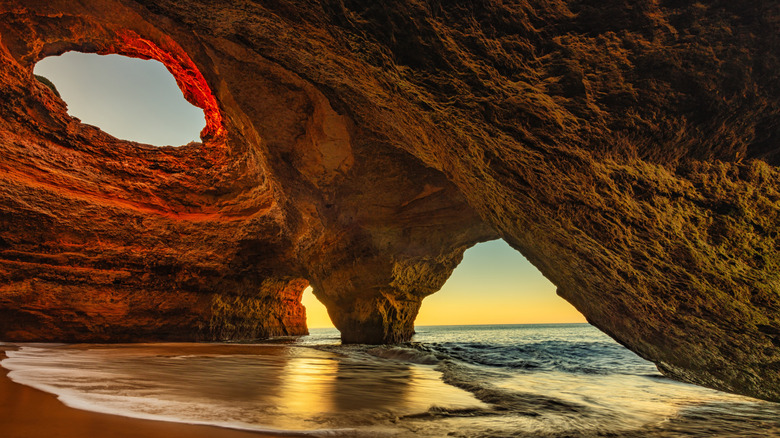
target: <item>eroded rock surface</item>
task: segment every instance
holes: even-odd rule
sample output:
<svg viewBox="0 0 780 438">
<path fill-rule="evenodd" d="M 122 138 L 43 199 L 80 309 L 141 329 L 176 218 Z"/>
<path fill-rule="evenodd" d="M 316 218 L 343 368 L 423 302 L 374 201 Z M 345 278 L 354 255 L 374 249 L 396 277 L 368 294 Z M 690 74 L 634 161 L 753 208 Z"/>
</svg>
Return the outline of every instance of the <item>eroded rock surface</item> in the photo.
<svg viewBox="0 0 780 438">
<path fill-rule="evenodd" d="M 780 6 L 773 2 L 581 1 L 360 2 L 356 1 L 59 1 L 1 0 L 0 9 L 0 339 L 15 340 L 237 339 L 306 332 L 300 293 L 309 281 L 347 342 L 391 342 L 408 340 L 421 299 L 439 289 L 471 244 L 501 236 L 539 268 L 591 322 L 671 376 L 693 383 L 780 401 L 780 297 L 778 219 L 780 188 Z M 154 58 L 166 64 L 190 101 L 204 109 L 208 121 L 201 144 L 161 149 L 118 140 L 67 116 L 65 105 L 31 74 L 35 61 L 70 50 Z"/>
</svg>

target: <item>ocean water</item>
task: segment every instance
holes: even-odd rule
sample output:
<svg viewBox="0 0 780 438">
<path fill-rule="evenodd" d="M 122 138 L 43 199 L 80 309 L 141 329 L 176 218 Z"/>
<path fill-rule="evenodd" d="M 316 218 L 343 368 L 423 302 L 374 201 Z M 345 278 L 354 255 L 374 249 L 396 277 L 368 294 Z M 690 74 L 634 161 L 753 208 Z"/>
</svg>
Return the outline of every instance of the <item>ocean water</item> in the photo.
<svg viewBox="0 0 780 438">
<path fill-rule="evenodd" d="M 340 345 L 336 329 L 313 329 L 308 337 L 276 339 L 259 344 L 149 344 L 103 345 L 6 344 L 8 358 L 1 362 L 13 380 L 57 395 L 62 402 L 72 407 L 133 417 L 290 434 L 368 437 L 644 437 L 711 436 L 736 437 L 780 436 L 780 405 L 685 384 L 663 378 L 652 363 L 643 360 L 588 324 L 453 326 L 419 327 L 412 343 L 396 346 Z"/>
</svg>

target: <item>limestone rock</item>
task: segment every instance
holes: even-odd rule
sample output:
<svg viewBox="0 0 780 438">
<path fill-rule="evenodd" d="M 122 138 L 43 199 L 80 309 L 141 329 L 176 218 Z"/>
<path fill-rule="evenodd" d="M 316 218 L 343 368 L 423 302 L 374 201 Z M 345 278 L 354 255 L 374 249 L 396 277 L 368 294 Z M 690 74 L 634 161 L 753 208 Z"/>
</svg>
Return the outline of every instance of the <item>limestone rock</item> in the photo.
<svg viewBox="0 0 780 438">
<path fill-rule="evenodd" d="M 15 340 L 236 339 L 306 331 L 299 293 L 309 281 L 347 342 L 392 342 L 408 340 L 421 299 L 439 289 L 470 245 L 501 236 L 534 263 L 591 322 L 671 376 L 693 383 L 780 401 L 780 203 L 780 58 L 780 6 L 773 2 L 582 1 L 297 1 L 1 0 L 0 15 L 0 339 Z M 177 79 L 188 100 L 204 109 L 208 121 L 201 144 L 162 149 L 118 140 L 67 116 L 65 105 L 31 74 L 35 61 L 70 50 L 160 59 Z"/>
</svg>

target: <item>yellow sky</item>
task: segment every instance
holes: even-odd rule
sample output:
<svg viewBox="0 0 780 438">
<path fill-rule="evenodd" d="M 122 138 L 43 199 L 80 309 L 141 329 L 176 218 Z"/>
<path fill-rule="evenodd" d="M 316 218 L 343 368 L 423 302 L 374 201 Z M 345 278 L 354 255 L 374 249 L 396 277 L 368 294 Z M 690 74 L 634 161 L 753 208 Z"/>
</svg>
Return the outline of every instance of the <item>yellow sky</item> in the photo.
<svg viewBox="0 0 780 438">
<path fill-rule="evenodd" d="M 327 313 L 325 306 L 314 297 L 311 287 L 307 287 L 304 292 L 302 299 L 302 304 L 306 307 L 307 322 L 308 328 L 313 328 L 334 327 Z"/>
<path fill-rule="evenodd" d="M 570 304 L 556 295 L 554 286 L 518 252 L 509 247 L 503 240 L 481 243 L 467 251 L 462 262 L 441 290 L 425 299 L 415 325 L 527 324 L 536 323 L 565 323 L 586 322 L 585 318 Z M 309 328 L 333 327 L 323 305 L 316 300 L 308 288 L 303 297 L 303 303 L 306 307 Z"/>
</svg>

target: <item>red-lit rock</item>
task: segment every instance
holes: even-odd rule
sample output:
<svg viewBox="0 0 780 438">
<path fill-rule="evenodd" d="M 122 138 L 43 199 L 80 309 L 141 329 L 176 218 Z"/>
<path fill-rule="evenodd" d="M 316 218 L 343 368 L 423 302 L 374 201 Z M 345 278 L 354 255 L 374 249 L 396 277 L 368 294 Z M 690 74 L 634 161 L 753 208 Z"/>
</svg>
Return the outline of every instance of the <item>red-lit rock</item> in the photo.
<svg viewBox="0 0 780 438">
<path fill-rule="evenodd" d="M 145 339 L 233 339 L 305 331 L 298 295 L 308 279 L 348 342 L 383 342 L 408 340 L 421 299 L 440 288 L 468 245 L 500 235 L 532 261 L 591 322 L 674 377 L 699 384 L 774 400 L 780 400 L 780 273 L 778 140 L 780 136 L 780 10 L 771 2 L 576 1 L 530 2 L 321 2 L 84 1 L 2 0 L 0 27 L 0 335 L 4 339 L 122 340 Z M 208 121 L 203 144 L 159 149 L 118 140 L 68 117 L 61 101 L 32 78 L 35 61 L 68 50 L 121 54 L 158 59 L 169 67 L 190 101 L 205 109 Z"/>
<path fill-rule="evenodd" d="M 4 195 L 0 210 L 0 338 L 7 340 L 115 341 L 248 339 L 306 333 L 305 314 L 299 298 L 309 279 L 318 287 L 336 282 L 321 299 L 349 308 L 350 302 L 406 294 L 407 301 L 393 300 L 399 312 L 411 313 L 404 321 L 344 312 L 342 326 L 373 327 L 364 341 L 407 340 L 421 299 L 439 288 L 469 245 L 496 236 L 467 205 L 458 190 L 443 175 L 359 127 L 343 111 L 337 112 L 319 89 L 293 73 L 226 39 L 200 40 L 170 20 L 109 2 L 96 1 L 84 6 L 43 2 L 3 2 L 0 36 L 3 42 L 2 91 L 7 98 L 0 105 L 0 182 Z M 207 125 L 202 134 L 204 142 L 175 148 L 157 148 L 119 140 L 69 117 L 62 102 L 31 76 L 35 61 L 70 50 L 117 54 L 157 60 L 168 66 L 189 101 L 205 110 Z M 403 283 L 407 271 L 435 271 L 419 282 Z"/>
</svg>

